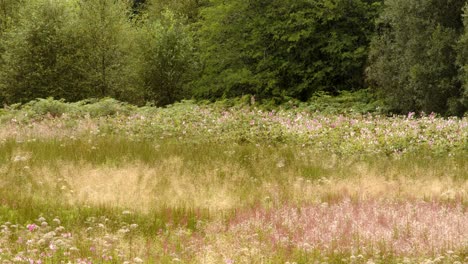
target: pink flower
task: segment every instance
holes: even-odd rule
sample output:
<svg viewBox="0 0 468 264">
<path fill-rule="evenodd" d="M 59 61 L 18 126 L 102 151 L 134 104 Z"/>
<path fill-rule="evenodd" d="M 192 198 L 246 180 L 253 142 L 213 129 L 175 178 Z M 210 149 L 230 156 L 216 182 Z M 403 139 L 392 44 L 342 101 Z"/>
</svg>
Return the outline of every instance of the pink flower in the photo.
<svg viewBox="0 0 468 264">
<path fill-rule="evenodd" d="M 35 231 L 38 227 L 36 224 L 28 224 L 27 227 L 27 229 L 31 232 Z"/>
</svg>

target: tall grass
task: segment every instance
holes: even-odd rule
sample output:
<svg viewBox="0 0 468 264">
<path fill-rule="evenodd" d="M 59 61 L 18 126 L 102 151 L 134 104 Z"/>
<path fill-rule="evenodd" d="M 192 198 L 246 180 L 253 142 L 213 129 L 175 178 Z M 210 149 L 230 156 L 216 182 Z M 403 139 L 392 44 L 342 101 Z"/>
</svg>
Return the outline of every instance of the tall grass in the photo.
<svg viewBox="0 0 468 264">
<path fill-rule="evenodd" d="M 11 110 L 4 115 L 0 136 L 0 262 L 57 263 L 61 261 L 76 263 L 175 263 L 312 263 L 318 262 L 337 263 L 462 263 L 468 261 L 468 217 L 466 211 L 468 203 L 467 119 L 441 119 L 432 116 L 415 119 L 411 117 L 311 116 L 293 110 L 276 114 L 240 109 L 218 109 L 213 106 L 200 107 L 188 104 L 166 109 L 131 109 L 123 115 L 113 111 L 113 116 L 78 114 L 69 111 L 53 117 L 44 114 L 26 115 L 30 110 Z M 359 140 L 348 140 L 344 137 L 354 131 Z M 308 130 L 307 124 L 317 121 L 315 128 Z"/>
</svg>

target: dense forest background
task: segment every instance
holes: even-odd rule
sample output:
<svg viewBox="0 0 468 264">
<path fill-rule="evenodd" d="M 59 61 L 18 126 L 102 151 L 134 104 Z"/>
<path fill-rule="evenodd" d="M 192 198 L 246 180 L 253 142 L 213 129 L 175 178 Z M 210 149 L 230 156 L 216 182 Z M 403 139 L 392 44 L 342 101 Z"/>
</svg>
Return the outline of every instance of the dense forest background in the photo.
<svg viewBox="0 0 468 264">
<path fill-rule="evenodd" d="M 27 102 L 33 99 L 51 97 L 74 101 L 92 98 L 111 97 L 138 105 L 149 103 L 161 106 L 186 98 L 214 100 L 252 95 L 257 101 L 277 104 L 291 100 L 308 101 L 320 94 L 338 95 L 344 92 L 357 92 L 366 96 L 370 94 L 383 103 L 389 112 L 404 113 L 411 111 L 437 112 L 446 115 L 463 115 L 468 109 L 468 0 L 131 0 L 0 0 L 0 102 L 4 105 Z"/>
</svg>

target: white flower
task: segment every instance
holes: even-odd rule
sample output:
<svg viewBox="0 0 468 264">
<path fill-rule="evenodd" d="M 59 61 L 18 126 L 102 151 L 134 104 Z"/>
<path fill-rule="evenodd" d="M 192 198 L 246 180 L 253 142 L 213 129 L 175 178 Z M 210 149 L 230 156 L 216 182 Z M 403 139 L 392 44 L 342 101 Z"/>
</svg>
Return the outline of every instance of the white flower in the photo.
<svg viewBox="0 0 468 264">
<path fill-rule="evenodd" d="M 55 251 L 57 249 L 56 245 L 55 245 L 51 243 L 49 246 L 49 248 L 53 251 Z"/>
<path fill-rule="evenodd" d="M 27 157 L 18 155 L 13 158 L 13 162 L 19 162 L 26 161 L 27 159 Z"/>
</svg>

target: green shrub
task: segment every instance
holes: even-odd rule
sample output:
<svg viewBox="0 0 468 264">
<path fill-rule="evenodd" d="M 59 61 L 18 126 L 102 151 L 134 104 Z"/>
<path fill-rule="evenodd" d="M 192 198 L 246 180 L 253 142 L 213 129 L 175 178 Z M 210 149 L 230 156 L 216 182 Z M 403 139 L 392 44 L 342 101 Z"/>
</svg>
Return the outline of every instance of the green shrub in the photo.
<svg viewBox="0 0 468 264">
<path fill-rule="evenodd" d="M 51 97 L 45 99 L 37 99 L 30 102 L 26 104 L 21 108 L 34 116 L 42 116 L 49 115 L 53 117 L 59 117 L 66 113 L 76 112 L 77 108 L 73 105 L 65 102 L 63 99 L 59 100 L 55 100 Z"/>
<path fill-rule="evenodd" d="M 128 115 L 135 112 L 137 108 L 136 106 L 130 105 L 128 103 L 124 103 L 111 98 L 106 98 L 87 104 L 83 105 L 80 111 L 83 114 L 88 114 L 93 117 L 97 117 L 112 116 L 118 114 L 126 114 Z"/>
</svg>

